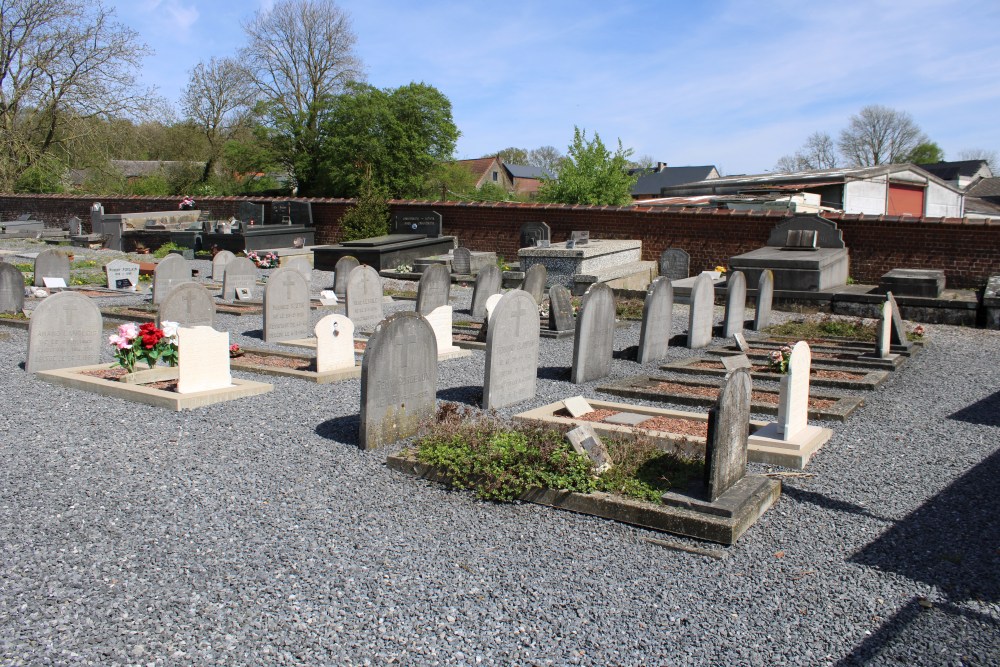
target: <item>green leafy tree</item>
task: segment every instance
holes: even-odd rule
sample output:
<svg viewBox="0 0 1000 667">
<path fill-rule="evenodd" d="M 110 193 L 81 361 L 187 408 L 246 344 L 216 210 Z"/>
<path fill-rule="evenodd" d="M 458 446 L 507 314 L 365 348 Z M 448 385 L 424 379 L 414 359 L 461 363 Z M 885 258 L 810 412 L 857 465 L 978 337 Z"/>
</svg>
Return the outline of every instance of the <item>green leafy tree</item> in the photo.
<svg viewBox="0 0 1000 667">
<path fill-rule="evenodd" d="M 606 205 L 625 205 L 632 201 L 631 189 L 638 177 L 628 175 L 629 159 L 633 150 L 623 148 L 620 138 L 616 152 L 611 153 L 603 143 L 596 131 L 592 140 L 587 140 L 585 131 L 574 126 L 574 138 L 568 149 L 568 155 L 561 163 L 557 178 L 543 181 L 538 194 L 538 201 L 571 204 Z"/>
<path fill-rule="evenodd" d="M 385 189 L 375 184 L 371 174 L 371 168 L 363 168 L 363 175 L 361 185 L 356 204 L 347 210 L 340 219 L 340 223 L 343 241 L 376 237 L 387 234 L 389 229 L 389 208 Z"/>
<path fill-rule="evenodd" d="M 437 200 L 470 199 L 476 191 L 476 178 L 470 170 L 454 162 L 444 162 L 436 165 L 430 173 L 426 175 L 419 194 L 419 198 Z"/>
<path fill-rule="evenodd" d="M 944 160 L 944 152 L 939 145 L 934 142 L 923 142 L 912 149 L 904 161 L 915 164 L 927 164 L 942 161 Z"/>
</svg>

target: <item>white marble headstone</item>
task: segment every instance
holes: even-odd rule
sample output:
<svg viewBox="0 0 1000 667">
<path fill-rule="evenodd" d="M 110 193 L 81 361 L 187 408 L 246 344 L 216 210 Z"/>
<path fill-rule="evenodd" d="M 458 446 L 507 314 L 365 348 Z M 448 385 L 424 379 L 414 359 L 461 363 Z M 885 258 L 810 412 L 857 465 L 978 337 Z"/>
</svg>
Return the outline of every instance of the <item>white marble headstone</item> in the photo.
<svg viewBox="0 0 1000 667">
<path fill-rule="evenodd" d="M 229 351 L 229 333 L 217 331 L 207 325 L 178 329 L 178 357 L 179 375 L 177 391 L 182 394 L 226 388 L 232 386 Z"/>
<path fill-rule="evenodd" d="M 879 326 L 877 331 L 876 348 L 876 356 L 883 359 L 888 359 L 891 355 L 892 308 L 891 302 L 887 301 L 882 304 Z"/>
<path fill-rule="evenodd" d="M 799 341 L 794 346 L 790 356 L 788 373 L 781 378 L 777 426 L 779 434 L 785 440 L 791 440 L 808 425 L 808 407 L 811 364 L 811 352 L 808 344 L 804 341 Z"/>
<path fill-rule="evenodd" d="M 496 306 L 499 302 L 503 295 L 501 294 L 494 294 L 489 297 L 486 301 L 485 305 L 487 317 L 487 322 L 488 322 Z"/>
<path fill-rule="evenodd" d="M 315 325 L 315 334 L 317 343 L 316 372 L 325 372 L 355 368 L 354 335 L 355 328 L 352 321 L 344 315 L 336 314 L 326 315 Z"/>
<path fill-rule="evenodd" d="M 453 342 L 452 325 L 453 327 L 453 310 L 451 305 L 437 307 L 425 316 L 434 331 L 439 356 L 443 353 L 449 352 L 457 349 Z"/>
</svg>

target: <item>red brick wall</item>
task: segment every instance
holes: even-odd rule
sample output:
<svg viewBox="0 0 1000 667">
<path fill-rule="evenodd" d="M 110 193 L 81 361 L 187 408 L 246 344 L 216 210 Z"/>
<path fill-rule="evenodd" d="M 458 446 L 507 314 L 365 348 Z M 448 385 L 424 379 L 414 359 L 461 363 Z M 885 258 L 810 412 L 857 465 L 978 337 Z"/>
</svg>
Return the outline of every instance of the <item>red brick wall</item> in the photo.
<svg viewBox="0 0 1000 667">
<path fill-rule="evenodd" d="M 691 253 L 693 273 L 728 262 L 729 257 L 764 245 L 770 230 L 787 215 L 783 213 L 712 212 L 696 209 L 637 207 L 599 207 L 522 203 L 482 203 L 393 201 L 393 209 L 434 209 L 442 214 L 445 234 L 457 236 L 462 244 L 474 250 L 494 251 L 509 259 L 516 257 L 520 224 L 530 221 L 543 221 L 551 225 L 554 241 L 566 240 L 572 230 L 589 230 L 593 238 L 642 239 L 644 260 L 656 260 L 664 249 L 677 246 Z M 932 268 L 945 270 L 949 287 L 980 287 L 990 275 L 1000 274 L 1000 221 L 985 223 L 954 219 L 827 214 L 841 227 L 851 258 L 851 276 L 860 283 L 876 284 L 881 275 L 894 268 Z M 73 197 L 58 195 L 1 195 L 0 219 L 9 220 L 28 212 L 56 227 L 75 214 L 89 226 L 89 209 L 92 202 L 101 201 L 108 213 L 177 209 L 179 198 L 151 197 Z M 317 244 L 329 244 L 339 241 L 338 220 L 351 201 L 340 199 L 312 199 Z M 220 218 L 235 215 L 240 200 L 264 201 L 259 198 L 199 198 L 198 205 Z"/>
</svg>

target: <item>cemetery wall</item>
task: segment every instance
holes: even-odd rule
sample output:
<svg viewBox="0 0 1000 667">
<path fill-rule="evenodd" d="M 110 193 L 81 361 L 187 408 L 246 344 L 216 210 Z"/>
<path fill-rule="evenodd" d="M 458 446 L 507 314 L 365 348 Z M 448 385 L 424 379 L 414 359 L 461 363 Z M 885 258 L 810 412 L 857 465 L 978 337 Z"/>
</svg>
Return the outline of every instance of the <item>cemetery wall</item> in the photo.
<svg viewBox="0 0 1000 667">
<path fill-rule="evenodd" d="M 475 250 L 492 251 L 509 259 L 516 258 L 519 227 L 526 221 L 543 221 L 551 225 L 554 241 L 566 240 L 572 230 L 589 230 L 593 238 L 642 239 L 644 260 L 657 260 L 664 249 L 677 246 L 690 252 L 692 272 L 714 268 L 732 256 L 763 246 L 771 229 L 789 214 L 783 212 L 709 211 L 682 208 L 565 206 L 548 204 L 393 201 L 391 206 L 397 210 L 435 209 L 443 215 L 444 233 L 457 236 L 462 244 Z M 944 269 L 950 287 L 981 287 L 990 275 L 1000 274 L 1000 221 L 973 221 L 957 218 L 921 218 L 833 213 L 826 216 L 838 223 L 851 256 L 851 277 L 862 283 L 877 284 L 880 276 L 893 268 Z M 106 197 L 51 195 L 1 195 L 0 219 L 9 220 L 27 212 L 57 228 L 73 215 L 80 217 L 88 229 L 90 204 L 100 200 L 108 214 L 177 209 L 178 197 Z M 353 201 L 341 199 L 312 199 L 317 244 L 336 243 L 340 238 L 338 219 Z M 262 198 L 215 197 L 198 199 L 199 207 L 212 211 L 214 218 L 234 216 L 241 201 L 266 201 Z"/>
</svg>

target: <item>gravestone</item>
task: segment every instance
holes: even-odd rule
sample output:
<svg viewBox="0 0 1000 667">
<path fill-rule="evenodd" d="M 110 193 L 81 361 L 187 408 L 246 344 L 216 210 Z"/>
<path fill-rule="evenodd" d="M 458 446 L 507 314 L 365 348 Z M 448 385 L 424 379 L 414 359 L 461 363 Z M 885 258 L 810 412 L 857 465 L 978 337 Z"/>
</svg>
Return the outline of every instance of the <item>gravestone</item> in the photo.
<svg viewBox="0 0 1000 667">
<path fill-rule="evenodd" d="M 690 273 L 690 256 L 685 250 L 678 248 L 671 248 L 662 252 L 659 261 L 659 274 L 671 281 L 685 279 L 689 277 Z"/>
<path fill-rule="evenodd" d="M 774 273 L 769 269 L 765 269 L 761 274 L 758 283 L 758 292 L 756 300 L 755 313 L 753 328 L 754 331 L 761 331 L 770 325 L 774 287 Z"/>
<path fill-rule="evenodd" d="M 83 232 L 82 224 L 82 220 L 76 216 L 72 216 L 68 221 L 68 230 L 70 236 L 81 236 Z"/>
<path fill-rule="evenodd" d="M 284 265 L 287 268 L 295 270 L 306 280 L 307 285 L 311 284 L 312 274 L 312 265 L 307 257 L 299 255 L 288 258 Z"/>
<path fill-rule="evenodd" d="M 97 306 L 89 298 L 73 292 L 62 292 L 45 298 L 32 312 L 29 325 L 26 371 L 32 373 L 41 371 L 97 364 L 100 360 L 101 347 L 104 340 L 102 333 L 102 316 Z"/>
<path fill-rule="evenodd" d="M 235 299 L 237 290 L 248 289 L 252 297 L 256 290 L 257 268 L 251 259 L 244 257 L 235 257 L 225 266 L 223 277 L 223 299 L 231 301 Z"/>
<path fill-rule="evenodd" d="M 702 273 L 696 278 L 691 290 L 689 316 L 687 348 L 692 349 L 697 349 L 705 347 L 711 342 L 714 317 L 714 285 L 712 279 L 706 274 Z"/>
<path fill-rule="evenodd" d="M 160 303 L 158 307 L 157 324 L 167 321 L 176 322 L 183 327 L 215 327 L 216 306 L 213 298 L 206 288 L 196 282 L 187 282 L 176 286 Z"/>
<path fill-rule="evenodd" d="M 349 277 L 353 270 L 360 266 L 359 260 L 352 256 L 344 256 L 339 259 L 335 265 L 334 291 L 338 299 L 343 300 L 346 298 L 346 290 Z"/>
<path fill-rule="evenodd" d="M 778 435 L 785 440 L 791 440 L 808 426 L 808 406 L 811 363 L 811 351 L 806 341 L 799 341 L 794 345 L 789 359 L 788 372 L 781 379 L 777 423 Z"/>
<path fill-rule="evenodd" d="M 588 457 L 594 464 L 594 473 L 599 475 L 611 468 L 612 464 L 606 447 L 591 424 L 585 423 L 567 432 L 566 436 L 576 453 Z M 643 419 L 649 419 L 647 414 Z"/>
<path fill-rule="evenodd" d="M 425 316 L 438 307 L 449 304 L 451 280 L 449 272 L 443 264 L 435 264 L 427 267 L 420 277 L 417 291 L 416 312 Z"/>
<path fill-rule="evenodd" d="M 736 345 L 740 352 L 746 355 L 750 353 L 750 348 L 742 332 L 738 332 L 733 335 L 733 337 Z"/>
<path fill-rule="evenodd" d="M 246 223 L 253 221 L 254 224 L 264 224 L 265 218 L 265 205 L 254 202 L 242 201 L 238 204 L 237 217 L 238 220 Z"/>
<path fill-rule="evenodd" d="M 369 265 L 364 265 L 351 272 L 346 288 L 346 313 L 357 329 L 364 331 L 370 331 L 384 318 L 383 301 L 383 291 L 381 281 L 377 271 Z"/>
<path fill-rule="evenodd" d="M 272 273 L 265 287 L 263 301 L 263 333 L 265 342 L 275 342 L 305 338 L 312 334 L 309 288 L 302 276 L 293 269 L 279 268 Z"/>
<path fill-rule="evenodd" d="M 581 246 L 589 244 L 589 229 L 584 231 L 571 231 L 571 240 L 574 242 L 575 246 Z"/>
<path fill-rule="evenodd" d="M 500 408 L 530 399 L 535 396 L 540 342 L 538 309 L 532 295 L 520 290 L 513 290 L 504 295 L 494 311 L 487 334 L 483 401 L 483 409 Z"/>
<path fill-rule="evenodd" d="M 491 296 L 500 293 L 502 282 L 502 275 L 499 269 L 494 263 L 480 270 L 477 274 L 472 298 L 471 315 L 478 318 L 486 316 L 486 300 Z"/>
<path fill-rule="evenodd" d="M 177 392 L 183 394 L 227 388 L 233 385 L 230 367 L 229 344 L 229 333 L 217 331 L 208 326 L 178 328 L 178 377 Z"/>
<path fill-rule="evenodd" d="M 728 375 L 715 405 L 709 412 L 709 425 L 706 449 L 705 487 L 708 500 L 713 503 L 724 493 L 746 476 L 746 469 L 752 384 L 749 372 L 745 369 L 738 369 Z"/>
<path fill-rule="evenodd" d="M 891 331 L 891 344 L 906 349 L 910 348 L 911 344 L 907 337 L 906 330 L 902 320 L 900 310 L 892 292 L 886 292 L 886 298 L 891 307 L 892 322 Z"/>
<path fill-rule="evenodd" d="M 170 254 L 158 262 L 154 271 L 153 288 L 153 303 L 158 304 L 179 284 L 191 281 L 192 275 L 190 264 L 183 256 L 176 254 Z"/>
<path fill-rule="evenodd" d="M 594 283 L 583 296 L 579 314 L 577 318 L 571 375 L 571 382 L 578 384 L 605 377 L 609 374 L 613 352 L 615 321 L 615 305 L 613 291 L 604 283 Z"/>
<path fill-rule="evenodd" d="M 556 331 L 568 331 L 575 328 L 575 319 L 573 315 L 573 309 L 570 291 L 565 286 L 556 284 L 549 289 L 549 330 Z"/>
<path fill-rule="evenodd" d="M 532 247 L 536 247 L 538 241 L 550 242 L 551 238 L 551 229 L 545 222 L 526 222 L 520 226 L 519 243 L 519 248 Z"/>
<path fill-rule="evenodd" d="M 530 294 L 536 300 L 536 305 L 541 304 L 544 296 L 547 279 L 547 270 L 544 264 L 535 264 L 530 267 L 526 271 L 522 289 Z"/>
<path fill-rule="evenodd" d="M 212 259 L 212 280 L 217 281 L 223 280 L 225 271 L 229 263 L 235 259 L 235 254 L 228 250 L 220 250 Z"/>
<path fill-rule="evenodd" d="M 724 367 L 728 372 L 740 368 L 752 368 L 751 362 L 746 354 L 740 354 L 721 357 L 721 361 Z"/>
<path fill-rule="evenodd" d="M 486 301 L 485 307 L 487 315 L 487 323 L 492 316 L 492 315 L 497 305 L 502 298 L 503 294 L 494 294 L 489 297 Z"/>
<path fill-rule="evenodd" d="M 63 279 L 68 286 L 70 279 L 70 262 L 67 254 L 52 249 L 48 249 L 39 253 L 34 262 L 34 286 L 44 286 L 44 278 L 50 278 Z"/>
<path fill-rule="evenodd" d="M 463 247 L 459 247 L 454 250 L 452 260 L 452 268 L 451 273 L 459 275 L 470 275 L 472 270 L 471 265 L 472 258 L 470 249 Z"/>
<path fill-rule="evenodd" d="M 115 259 L 107 264 L 105 268 L 107 287 L 118 290 L 134 291 L 139 282 L 140 265 L 138 264 L 119 259 Z"/>
<path fill-rule="evenodd" d="M 638 363 L 645 364 L 655 360 L 662 359 L 666 354 L 669 347 L 672 325 L 673 301 L 673 288 L 669 278 L 661 276 L 653 281 L 648 288 L 644 304 L 637 357 Z"/>
<path fill-rule="evenodd" d="M 359 447 L 374 450 L 415 434 L 421 422 L 434 417 L 438 373 L 437 350 L 434 333 L 426 319 L 414 312 L 397 312 L 389 316 L 378 325 L 368 341 L 362 363 Z"/>
<path fill-rule="evenodd" d="M 316 348 L 316 371 L 320 373 L 354 368 L 356 364 L 355 359 L 354 339 L 355 325 L 348 317 L 338 314 L 332 314 L 324 317 L 315 325 L 314 330 L 317 343 Z"/>
<path fill-rule="evenodd" d="M 744 328 L 746 299 L 746 282 L 744 274 L 739 271 L 734 271 L 728 276 L 725 315 L 723 327 L 723 337 L 728 338 L 738 333 L 742 333 Z"/>
<path fill-rule="evenodd" d="M 879 358 L 886 359 L 890 358 L 891 351 L 892 322 L 893 316 L 892 307 L 889 301 L 885 301 L 882 305 L 880 318 L 876 333 L 876 350 L 875 355 Z"/>
<path fill-rule="evenodd" d="M 453 343 L 453 308 L 449 305 L 444 305 L 436 308 L 424 316 L 434 331 L 438 355 L 454 351 L 458 349 Z"/>
<path fill-rule="evenodd" d="M 22 313 L 24 306 L 24 299 L 25 283 L 23 273 L 11 264 L 4 262 L 0 262 L 0 313 Z"/>
</svg>

